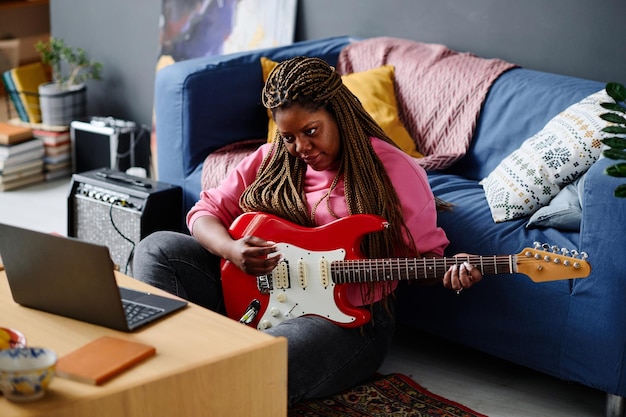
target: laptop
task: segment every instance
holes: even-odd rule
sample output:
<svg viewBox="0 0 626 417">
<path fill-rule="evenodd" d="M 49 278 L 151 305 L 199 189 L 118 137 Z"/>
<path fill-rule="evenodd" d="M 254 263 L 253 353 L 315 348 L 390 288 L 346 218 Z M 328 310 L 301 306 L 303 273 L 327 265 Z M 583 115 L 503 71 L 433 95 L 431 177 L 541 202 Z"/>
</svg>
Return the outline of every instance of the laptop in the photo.
<svg viewBox="0 0 626 417">
<path fill-rule="evenodd" d="M 14 301 L 20 305 L 122 331 L 131 332 L 144 325 L 169 314 L 186 306 L 186 301 L 119 287 L 115 281 L 114 266 L 107 247 L 60 235 L 48 234 L 0 223 L 0 254 Z M 133 319 L 129 321 L 129 315 L 135 315 Z"/>
</svg>

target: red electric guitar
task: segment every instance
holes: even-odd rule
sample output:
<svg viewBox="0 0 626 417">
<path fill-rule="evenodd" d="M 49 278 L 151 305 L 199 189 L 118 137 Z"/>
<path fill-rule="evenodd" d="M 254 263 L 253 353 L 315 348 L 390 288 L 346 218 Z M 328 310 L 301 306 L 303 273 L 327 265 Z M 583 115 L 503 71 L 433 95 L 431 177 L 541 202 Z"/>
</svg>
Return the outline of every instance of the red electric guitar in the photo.
<svg viewBox="0 0 626 417">
<path fill-rule="evenodd" d="M 222 262 L 222 282 L 226 308 L 229 317 L 262 329 L 268 328 L 288 319 L 306 315 L 318 315 L 345 327 L 357 327 L 369 322 L 370 314 L 366 308 L 352 306 L 346 299 L 345 289 L 347 284 L 356 283 L 437 278 L 441 278 L 450 266 L 467 261 L 479 268 L 483 274 L 504 274 L 523 273 L 538 282 L 587 277 L 592 270 L 584 254 L 581 258 L 570 256 L 541 247 L 527 248 L 516 255 L 433 258 L 366 259 L 360 251 L 361 238 L 366 234 L 383 230 L 388 224 L 382 217 L 366 214 L 352 215 L 319 227 L 309 228 L 297 225 L 273 215 L 250 211 L 238 217 L 228 230 L 235 239 L 251 235 L 276 242 L 283 259 L 270 274 L 256 277 L 246 274 L 229 261 Z"/>
</svg>

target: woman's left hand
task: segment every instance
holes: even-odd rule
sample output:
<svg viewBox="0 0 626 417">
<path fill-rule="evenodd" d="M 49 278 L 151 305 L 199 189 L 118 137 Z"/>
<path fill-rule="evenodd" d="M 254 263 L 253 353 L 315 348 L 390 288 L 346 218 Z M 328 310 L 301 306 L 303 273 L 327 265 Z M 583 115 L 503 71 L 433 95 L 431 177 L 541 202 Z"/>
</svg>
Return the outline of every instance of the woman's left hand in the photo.
<svg viewBox="0 0 626 417">
<path fill-rule="evenodd" d="M 459 294 L 462 290 L 470 287 L 482 279 L 482 274 L 480 270 L 466 261 L 458 265 L 451 266 L 445 274 L 443 278 L 443 283 L 444 287 L 455 291 Z M 467 254 L 458 254 L 459 257 L 467 257 Z"/>
</svg>

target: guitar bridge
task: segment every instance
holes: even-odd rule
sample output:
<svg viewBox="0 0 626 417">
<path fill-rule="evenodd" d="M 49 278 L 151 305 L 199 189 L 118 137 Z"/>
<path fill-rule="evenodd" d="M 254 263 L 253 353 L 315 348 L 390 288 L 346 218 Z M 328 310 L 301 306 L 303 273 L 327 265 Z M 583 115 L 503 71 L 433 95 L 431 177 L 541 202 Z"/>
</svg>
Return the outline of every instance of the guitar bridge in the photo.
<svg viewBox="0 0 626 417">
<path fill-rule="evenodd" d="M 260 275 L 262 276 L 257 276 L 257 287 L 258 291 L 262 294 L 269 294 L 271 289 L 272 289 L 272 280 L 270 275 Z"/>
</svg>

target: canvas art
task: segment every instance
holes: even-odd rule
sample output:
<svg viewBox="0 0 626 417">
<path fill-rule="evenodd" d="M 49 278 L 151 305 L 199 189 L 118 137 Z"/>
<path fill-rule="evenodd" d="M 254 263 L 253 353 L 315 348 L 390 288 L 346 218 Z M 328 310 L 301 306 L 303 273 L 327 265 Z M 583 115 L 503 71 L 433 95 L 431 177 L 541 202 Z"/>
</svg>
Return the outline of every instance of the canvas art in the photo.
<svg viewBox="0 0 626 417">
<path fill-rule="evenodd" d="M 295 29 L 296 0 L 164 0 L 160 25 L 160 55 L 170 57 L 173 62 L 198 57 L 219 55 L 292 43 Z"/>
<path fill-rule="evenodd" d="M 199 57 L 212 56 L 292 44 L 295 32 L 297 0 L 163 0 L 162 13 L 160 19 L 159 58 L 157 64 L 157 70 L 176 62 Z M 155 125 L 153 120 L 151 143 L 152 161 L 152 171 L 156 176 L 158 161 Z"/>
</svg>

